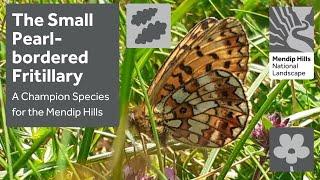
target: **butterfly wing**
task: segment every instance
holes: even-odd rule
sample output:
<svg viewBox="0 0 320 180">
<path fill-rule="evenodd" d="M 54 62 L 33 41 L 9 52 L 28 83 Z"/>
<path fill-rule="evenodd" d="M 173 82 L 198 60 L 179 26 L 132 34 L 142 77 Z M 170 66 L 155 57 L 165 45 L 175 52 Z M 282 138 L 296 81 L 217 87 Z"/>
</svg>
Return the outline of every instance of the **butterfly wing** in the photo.
<svg viewBox="0 0 320 180">
<path fill-rule="evenodd" d="M 213 18 L 208 18 L 197 24 L 178 45 L 172 52 L 165 63 L 159 71 L 148 91 L 155 113 L 160 119 L 159 123 L 168 129 L 175 139 L 191 145 L 209 147 L 220 147 L 234 140 L 241 132 L 245 126 L 248 117 L 249 111 L 248 105 L 241 82 L 246 76 L 249 53 L 248 41 L 245 33 L 239 21 L 234 18 L 228 18 L 221 20 L 217 20 Z"/>
<path fill-rule="evenodd" d="M 155 111 L 159 113 L 161 119 L 163 119 L 162 123 L 171 133 L 174 138 L 187 144 L 192 145 L 206 147 L 221 147 L 235 139 L 245 127 L 249 112 L 248 103 L 246 99 L 244 91 L 240 81 L 234 75 L 227 71 L 221 70 L 216 70 L 205 73 L 204 75 L 193 78 L 187 83 L 182 86 L 178 89 L 172 92 L 166 97 L 155 107 Z"/>
<path fill-rule="evenodd" d="M 233 73 L 239 79 L 244 80 L 247 71 L 248 53 L 248 42 L 244 31 L 239 21 L 234 18 L 228 18 L 221 20 L 217 20 L 213 18 L 209 18 L 202 21 L 195 26 L 172 52 L 165 63 L 159 71 L 156 76 L 148 91 L 152 104 L 156 105 L 171 92 L 177 89 L 190 80 L 192 76 L 195 77 L 199 76 L 211 70 L 220 69 L 226 70 Z"/>
</svg>

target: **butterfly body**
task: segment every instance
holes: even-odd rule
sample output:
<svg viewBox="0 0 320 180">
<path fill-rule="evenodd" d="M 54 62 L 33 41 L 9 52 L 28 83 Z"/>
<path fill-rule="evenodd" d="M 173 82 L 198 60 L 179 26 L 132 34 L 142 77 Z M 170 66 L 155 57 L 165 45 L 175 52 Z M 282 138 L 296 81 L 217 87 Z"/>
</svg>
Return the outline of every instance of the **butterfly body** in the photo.
<svg viewBox="0 0 320 180">
<path fill-rule="evenodd" d="M 247 64 L 249 55 L 248 50 L 248 43 L 246 35 L 239 21 L 233 18 L 229 18 L 221 20 L 217 20 L 213 18 L 208 18 L 197 24 L 186 36 L 172 52 L 163 66 L 161 67 L 149 89 L 148 92 L 157 122 L 160 136 L 164 140 L 169 133 L 177 140 L 190 145 L 204 147 L 221 147 L 237 138 L 237 137 L 245 127 L 249 114 L 249 109 L 242 83 L 245 77 L 247 70 Z M 135 124 L 139 131 L 151 135 L 151 130 L 150 125 L 145 115 L 146 113 L 144 107 L 140 106 L 135 110 L 134 114 Z"/>
</svg>

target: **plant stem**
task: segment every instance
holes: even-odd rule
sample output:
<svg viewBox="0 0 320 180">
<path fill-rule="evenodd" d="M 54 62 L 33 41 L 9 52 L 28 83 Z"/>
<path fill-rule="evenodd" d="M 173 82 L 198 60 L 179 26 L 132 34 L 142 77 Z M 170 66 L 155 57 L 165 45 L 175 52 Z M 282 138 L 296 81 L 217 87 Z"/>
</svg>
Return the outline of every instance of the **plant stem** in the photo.
<svg viewBox="0 0 320 180">
<path fill-rule="evenodd" d="M 173 25 L 177 22 L 182 19 L 183 15 L 184 17 L 185 15 L 188 11 L 194 7 L 194 4 L 198 2 L 198 0 L 185 0 L 187 1 L 183 1 L 176 9 L 176 10 L 173 11 L 171 21 L 171 25 Z"/>
<path fill-rule="evenodd" d="M 59 150 L 59 154 L 63 156 L 63 160 L 64 158 L 67 162 L 71 170 L 75 176 L 75 179 L 79 180 L 81 179 L 79 175 L 73 165 L 70 161 L 70 160 L 67 154 L 68 154 L 67 149 L 64 145 L 60 143 L 58 138 L 56 136 L 56 140 Z"/>
<path fill-rule="evenodd" d="M 13 142 L 13 143 L 15 147 L 18 151 L 21 157 L 22 156 L 24 155 L 24 149 L 16 137 L 13 131 L 13 129 L 8 129 L 9 135 L 11 142 Z M 33 165 L 31 160 L 28 160 L 28 164 L 30 168 L 31 168 L 33 172 L 37 177 L 39 179 L 41 179 L 41 175 L 40 174 L 37 170 L 37 168 Z"/>
<path fill-rule="evenodd" d="M 89 154 L 90 148 L 91 147 L 90 145 L 92 141 L 94 132 L 94 128 L 85 128 L 83 139 L 80 146 L 80 149 L 77 161 L 79 163 L 85 163 Z"/>
<path fill-rule="evenodd" d="M 264 149 L 265 155 L 260 157 L 259 163 L 262 167 L 263 165 L 267 159 L 267 156 L 269 148 L 265 148 L 267 149 Z M 252 180 L 259 180 L 260 178 L 261 171 L 260 171 L 258 167 L 255 169 L 255 170 Z"/>
<path fill-rule="evenodd" d="M 112 179 L 122 179 L 123 165 L 123 158 L 125 138 L 125 131 L 127 127 L 128 121 L 127 122 L 128 114 L 128 108 L 130 92 L 132 85 L 132 73 L 133 73 L 135 49 L 129 48 L 127 50 L 126 48 L 124 60 L 122 66 L 122 70 L 120 80 L 121 78 L 120 95 L 120 116 L 119 125 L 116 133 L 117 137 L 114 141 L 112 147 L 114 151 L 114 155 L 112 161 Z"/>
<path fill-rule="evenodd" d="M 242 148 L 243 148 L 244 144 L 250 135 L 255 126 L 263 115 L 269 108 L 272 102 L 276 97 L 278 93 L 282 90 L 288 82 L 288 80 L 283 80 L 272 90 L 267 99 L 256 114 L 252 119 L 246 130 L 239 141 L 238 142 L 235 146 L 233 151 L 225 165 L 221 172 L 220 177 L 219 175 L 218 180 L 223 180 L 225 177 L 228 171 L 230 170 L 231 166 Z"/>
<path fill-rule="evenodd" d="M 13 179 L 13 170 L 11 154 L 10 143 L 9 136 L 6 119 L 5 111 L 4 96 L 3 94 L 2 83 L 0 79 L 0 98 L 1 112 L 1 116 L 3 128 L 5 140 L 5 146 L 6 150 L 5 150 L 7 158 L 8 163 L 7 170 L 8 174 L 10 179 Z"/>
<path fill-rule="evenodd" d="M 163 166 L 161 150 L 159 138 L 157 131 L 157 125 L 155 121 L 153 111 L 151 106 L 150 103 L 148 96 L 147 90 L 145 87 L 145 83 L 136 64 L 135 65 L 136 70 L 140 83 L 141 83 L 141 87 L 143 91 L 145 99 L 146 105 L 147 106 L 150 120 L 151 127 L 154 139 L 156 144 L 157 150 L 157 154 L 160 168 L 163 173 L 164 171 L 164 166 Z"/>
<path fill-rule="evenodd" d="M 43 134 L 34 142 L 29 150 L 15 162 L 12 168 L 14 174 L 24 165 L 25 165 L 31 156 L 35 151 L 39 149 L 39 147 L 43 144 L 41 143 L 45 142 L 48 138 L 50 135 L 51 137 L 54 132 L 52 128 L 48 128 L 50 129 L 45 130 Z"/>
</svg>

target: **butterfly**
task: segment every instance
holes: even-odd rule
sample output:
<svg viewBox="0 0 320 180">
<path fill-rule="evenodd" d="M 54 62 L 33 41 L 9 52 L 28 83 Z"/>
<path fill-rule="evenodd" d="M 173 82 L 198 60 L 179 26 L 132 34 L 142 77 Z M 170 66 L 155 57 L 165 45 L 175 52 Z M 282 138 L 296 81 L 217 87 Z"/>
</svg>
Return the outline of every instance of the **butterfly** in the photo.
<svg viewBox="0 0 320 180">
<path fill-rule="evenodd" d="M 244 30 L 240 22 L 234 18 L 230 17 L 222 20 L 218 20 L 214 18 L 208 18 L 196 24 L 171 53 L 163 65 L 159 70 L 148 90 L 150 100 L 156 119 L 160 138 L 165 140 L 170 133 L 174 139 L 189 145 L 201 147 L 209 147 L 214 148 L 223 146 L 236 139 L 245 127 L 249 114 L 249 110 L 248 103 L 242 83 L 245 79 L 248 68 L 249 50 L 248 41 Z M 152 134 L 149 122 L 146 118 L 146 114 L 144 104 L 133 109 L 134 123 L 139 131 L 148 134 Z"/>
</svg>

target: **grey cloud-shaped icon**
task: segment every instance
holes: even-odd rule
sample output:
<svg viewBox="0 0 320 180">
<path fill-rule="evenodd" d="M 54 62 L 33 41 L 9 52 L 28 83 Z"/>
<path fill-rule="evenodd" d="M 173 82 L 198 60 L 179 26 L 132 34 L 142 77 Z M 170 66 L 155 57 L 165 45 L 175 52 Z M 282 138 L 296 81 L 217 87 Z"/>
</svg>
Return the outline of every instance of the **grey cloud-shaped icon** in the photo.
<svg viewBox="0 0 320 180">
<path fill-rule="evenodd" d="M 152 42 L 154 40 L 160 39 L 160 36 L 166 33 L 166 29 L 167 25 L 166 23 L 161 23 L 160 21 L 156 21 L 155 24 L 150 23 L 147 28 L 145 28 L 143 29 L 141 34 L 138 34 L 138 36 L 135 41 L 136 44 L 146 44 L 146 42 Z"/>
<path fill-rule="evenodd" d="M 158 10 L 156 9 L 158 8 L 151 8 L 147 9 L 143 9 L 142 11 L 137 11 L 137 13 L 136 14 L 132 16 L 131 24 L 133 24 L 139 26 L 142 24 L 146 24 L 147 22 L 148 21 L 152 19 L 152 17 L 154 17 Z"/>
</svg>

